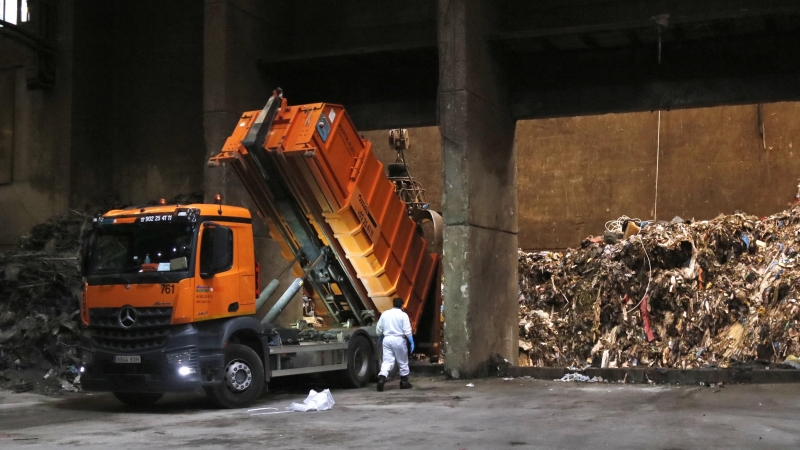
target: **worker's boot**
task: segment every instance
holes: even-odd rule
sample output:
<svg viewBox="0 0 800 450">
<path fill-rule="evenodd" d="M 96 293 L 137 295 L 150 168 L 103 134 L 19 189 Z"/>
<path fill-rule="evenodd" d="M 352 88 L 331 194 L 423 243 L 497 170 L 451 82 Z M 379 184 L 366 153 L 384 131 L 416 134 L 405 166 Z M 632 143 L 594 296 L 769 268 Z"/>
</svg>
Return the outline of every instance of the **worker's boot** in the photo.
<svg viewBox="0 0 800 450">
<path fill-rule="evenodd" d="M 409 381 L 409 377 L 407 376 L 401 376 L 400 383 L 400 389 L 411 389 L 412 387 L 411 383 Z"/>
<path fill-rule="evenodd" d="M 384 389 L 386 378 L 385 376 L 379 375 L 381 376 L 378 376 L 377 386 L 377 390 L 378 392 L 382 392 L 385 390 Z"/>
</svg>

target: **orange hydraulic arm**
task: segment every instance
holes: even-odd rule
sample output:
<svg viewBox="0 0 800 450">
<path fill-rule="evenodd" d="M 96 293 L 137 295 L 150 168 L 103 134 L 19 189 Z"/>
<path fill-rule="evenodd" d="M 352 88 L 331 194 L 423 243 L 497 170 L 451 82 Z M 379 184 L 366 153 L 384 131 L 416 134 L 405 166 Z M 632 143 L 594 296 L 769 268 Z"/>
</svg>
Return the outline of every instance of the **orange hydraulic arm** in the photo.
<svg viewBox="0 0 800 450">
<path fill-rule="evenodd" d="M 299 261 L 295 269 L 299 273 L 322 253 L 326 263 L 313 269 L 309 278 L 317 301 L 340 323 L 352 319 L 357 324 L 368 324 L 375 320 L 375 314 L 391 308 L 394 296 L 403 298 L 415 332 L 425 310 L 435 312 L 436 322 L 441 301 L 439 283 L 439 255 L 429 252 L 428 245 L 407 213 L 406 206 L 395 194 L 394 188 L 371 149 L 371 143 L 361 138 L 342 106 L 321 103 L 288 107 L 286 100 L 274 93 L 263 110 L 244 113 L 220 154 L 208 161 L 210 165 L 232 164 L 270 227 L 270 235 L 283 244 L 285 259 Z"/>
</svg>

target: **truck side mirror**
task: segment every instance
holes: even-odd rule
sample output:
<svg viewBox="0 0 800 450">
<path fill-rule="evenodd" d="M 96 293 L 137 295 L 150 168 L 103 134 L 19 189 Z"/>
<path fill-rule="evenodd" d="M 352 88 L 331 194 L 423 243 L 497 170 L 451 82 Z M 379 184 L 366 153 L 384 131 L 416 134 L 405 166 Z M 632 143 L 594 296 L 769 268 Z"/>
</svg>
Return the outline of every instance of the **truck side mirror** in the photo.
<svg viewBox="0 0 800 450">
<path fill-rule="evenodd" d="M 81 276 L 83 277 L 87 276 L 89 266 L 91 257 L 91 252 L 96 236 L 94 227 L 83 231 L 81 235 L 80 262 Z"/>
<path fill-rule="evenodd" d="M 204 227 L 202 237 L 202 242 L 200 252 L 200 275 L 202 279 L 212 278 L 215 274 L 227 271 L 232 268 L 233 262 L 233 233 L 230 228 L 213 223 L 207 223 Z"/>
</svg>

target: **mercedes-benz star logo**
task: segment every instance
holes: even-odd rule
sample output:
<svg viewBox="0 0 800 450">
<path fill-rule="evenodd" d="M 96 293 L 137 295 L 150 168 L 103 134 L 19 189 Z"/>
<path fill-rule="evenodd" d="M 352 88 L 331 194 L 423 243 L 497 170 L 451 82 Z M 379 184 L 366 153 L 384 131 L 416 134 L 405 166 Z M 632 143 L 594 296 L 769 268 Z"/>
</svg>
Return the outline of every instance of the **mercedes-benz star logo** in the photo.
<svg viewBox="0 0 800 450">
<path fill-rule="evenodd" d="M 118 322 L 122 328 L 129 328 L 136 323 L 137 316 L 137 312 L 133 307 L 129 306 L 124 306 L 120 311 L 118 315 Z"/>
</svg>

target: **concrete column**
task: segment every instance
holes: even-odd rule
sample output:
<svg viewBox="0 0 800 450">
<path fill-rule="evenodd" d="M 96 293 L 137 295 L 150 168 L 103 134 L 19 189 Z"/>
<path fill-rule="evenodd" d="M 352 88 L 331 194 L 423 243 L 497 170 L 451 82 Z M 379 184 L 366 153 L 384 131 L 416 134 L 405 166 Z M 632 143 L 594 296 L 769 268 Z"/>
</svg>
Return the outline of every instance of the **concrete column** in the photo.
<svg viewBox="0 0 800 450">
<path fill-rule="evenodd" d="M 488 364 L 494 353 L 516 364 L 518 348 L 517 297 L 517 230 L 516 173 L 514 147 L 515 122 L 511 114 L 505 78 L 485 39 L 496 26 L 496 8 L 490 0 L 439 0 L 439 58 L 440 84 L 438 120 L 442 137 L 444 242 L 445 360 L 446 373 L 453 378 L 479 376 L 487 374 Z"/>
<path fill-rule="evenodd" d="M 207 158 L 218 153 L 233 130 L 242 112 L 262 109 L 273 89 L 257 68 L 257 61 L 282 48 L 276 26 L 276 20 L 284 16 L 276 2 L 253 2 L 242 0 L 206 0 L 204 26 L 204 102 L 203 123 Z M 215 194 L 222 194 L 224 203 L 250 208 L 253 219 L 256 259 L 261 265 L 261 286 L 265 285 L 282 271 L 288 263 L 280 255 L 280 248 L 277 243 L 269 238 L 267 228 L 259 217 L 249 195 L 232 168 L 206 168 L 204 174 L 204 193 L 206 202 L 212 202 Z M 279 318 L 278 324 L 287 325 L 302 317 L 302 302 L 297 297 Z M 281 280 L 281 286 L 260 312 L 264 315 L 294 279 L 289 271 Z"/>
</svg>

